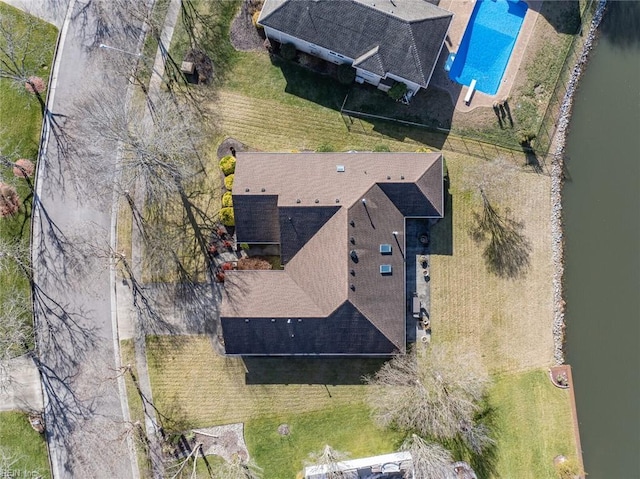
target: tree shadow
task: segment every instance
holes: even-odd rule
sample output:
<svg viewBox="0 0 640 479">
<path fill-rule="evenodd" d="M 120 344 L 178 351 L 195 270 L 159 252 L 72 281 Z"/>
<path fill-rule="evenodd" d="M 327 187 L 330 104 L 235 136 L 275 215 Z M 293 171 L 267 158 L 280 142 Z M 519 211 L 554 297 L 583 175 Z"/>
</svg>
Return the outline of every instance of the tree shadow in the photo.
<svg viewBox="0 0 640 479">
<path fill-rule="evenodd" d="M 470 232 L 472 239 L 478 243 L 487 241 L 483 254 L 487 268 L 492 273 L 500 277 L 513 279 L 525 274 L 530 264 L 530 256 L 531 246 L 527 238 L 522 234 L 523 224 L 508 217 L 507 214 L 500 216 L 496 209 L 492 206 L 482 188 L 481 193 L 483 201 L 483 214 L 474 213 L 476 224 Z"/>
<path fill-rule="evenodd" d="M 538 156 L 533 148 L 528 144 L 522 144 L 521 147 L 523 152 L 525 156 L 526 166 L 531 167 L 534 172 L 540 174 L 544 173 L 544 165 Z"/>
<path fill-rule="evenodd" d="M 387 359 L 375 358 L 326 358 L 322 357 L 304 358 L 272 357 L 247 357 L 242 357 L 246 370 L 245 380 L 246 384 L 311 384 L 334 385 L 355 385 L 364 384 L 363 376 L 373 376 Z"/>
<path fill-rule="evenodd" d="M 605 13 L 602 21 L 600 27 L 603 36 L 617 46 L 625 48 L 631 48 L 637 46 L 640 42 L 640 3 L 631 1 L 612 1 L 607 3 Z"/>
<path fill-rule="evenodd" d="M 481 447 L 471 444 L 469 440 L 464 438 L 462 433 L 451 439 L 445 439 L 442 441 L 444 446 L 451 451 L 454 460 L 467 462 L 479 478 L 499 477 L 497 468 L 498 460 L 498 444 L 496 440 L 497 429 L 496 422 L 497 417 L 496 410 L 492 407 L 486 404 L 483 408 L 474 418 L 475 425 L 487 431 L 489 440 L 484 442 Z"/>
<path fill-rule="evenodd" d="M 579 32 L 581 27 L 581 19 L 580 4 L 579 0 L 567 0 L 563 1 L 537 2 L 530 4 L 530 8 L 537 10 L 540 15 L 554 28 L 557 33 L 573 35 Z"/>
</svg>

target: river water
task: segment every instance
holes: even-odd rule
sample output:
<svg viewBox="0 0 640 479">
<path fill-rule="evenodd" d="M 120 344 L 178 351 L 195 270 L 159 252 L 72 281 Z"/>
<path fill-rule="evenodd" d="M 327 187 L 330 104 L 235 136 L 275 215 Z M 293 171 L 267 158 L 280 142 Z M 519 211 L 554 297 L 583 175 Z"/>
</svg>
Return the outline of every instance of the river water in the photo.
<svg viewBox="0 0 640 479">
<path fill-rule="evenodd" d="M 599 40 L 593 51 L 576 96 L 566 151 L 569 179 L 565 186 L 563 198 L 566 245 L 565 291 L 567 303 L 566 360 L 572 365 L 585 466 L 589 479 L 640 479 L 640 2 L 610 2 L 601 25 Z"/>
</svg>

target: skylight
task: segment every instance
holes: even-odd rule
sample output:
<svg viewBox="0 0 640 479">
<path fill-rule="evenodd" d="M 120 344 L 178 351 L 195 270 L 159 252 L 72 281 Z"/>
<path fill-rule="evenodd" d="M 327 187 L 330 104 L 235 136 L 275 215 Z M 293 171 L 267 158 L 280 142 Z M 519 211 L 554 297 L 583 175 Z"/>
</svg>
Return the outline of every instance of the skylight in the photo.
<svg viewBox="0 0 640 479">
<path fill-rule="evenodd" d="M 382 264 L 384 265 L 380 265 L 380 273 L 384 275 L 387 275 L 392 273 L 392 266 L 389 264 Z"/>
<path fill-rule="evenodd" d="M 380 244 L 379 250 L 381 254 L 385 255 L 387 254 L 391 254 L 392 252 L 392 246 L 389 244 Z"/>
</svg>

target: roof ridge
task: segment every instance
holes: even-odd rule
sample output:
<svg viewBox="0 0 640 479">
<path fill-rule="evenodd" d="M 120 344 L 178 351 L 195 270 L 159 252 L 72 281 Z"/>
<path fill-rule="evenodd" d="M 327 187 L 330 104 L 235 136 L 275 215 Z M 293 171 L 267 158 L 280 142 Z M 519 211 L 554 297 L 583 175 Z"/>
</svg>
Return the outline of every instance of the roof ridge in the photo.
<svg viewBox="0 0 640 479">
<path fill-rule="evenodd" d="M 407 22 L 407 25 L 411 39 L 411 43 L 410 47 L 412 56 L 418 67 L 417 69 L 418 73 L 423 80 L 423 82 L 426 86 L 427 79 L 426 79 L 423 71 L 421 62 L 417 51 L 416 42 L 413 31 L 413 28 L 411 22 Z"/>
</svg>

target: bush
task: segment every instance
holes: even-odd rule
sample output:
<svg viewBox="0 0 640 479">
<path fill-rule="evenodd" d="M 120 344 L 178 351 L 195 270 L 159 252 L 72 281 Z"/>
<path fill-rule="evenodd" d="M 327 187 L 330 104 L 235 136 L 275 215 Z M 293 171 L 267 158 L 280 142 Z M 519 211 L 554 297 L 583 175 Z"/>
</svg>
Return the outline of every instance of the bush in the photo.
<svg viewBox="0 0 640 479">
<path fill-rule="evenodd" d="M 518 140 L 521 145 L 525 146 L 529 146 L 530 142 L 534 139 L 536 138 L 536 134 L 532 132 L 529 130 L 520 130 L 518 133 Z"/>
<path fill-rule="evenodd" d="M 229 207 L 225 207 L 221 209 L 219 214 L 221 223 L 226 226 L 235 226 L 235 221 L 233 208 Z"/>
<path fill-rule="evenodd" d="M 224 185 L 227 191 L 232 191 L 233 187 L 234 178 L 234 174 L 230 174 L 224 178 Z"/>
<path fill-rule="evenodd" d="M 220 160 L 219 165 L 221 170 L 225 176 L 235 173 L 236 158 L 231 155 L 227 155 Z"/>
<path fill-rule="evenodd" d="M 233 205 L 232 194 L 229 190 L 223 194 L 222 199 L 222 207 L 232 207 Z"/>
<path fill-rule="evenodd" d="M 280 47 L 280 55 L 286 60 L 292 61 L 296 58 L 297 52 L 297 50 L 294 44 L 290 43 L 282 43 Z"/>
<path fill-rule="evenodd" d="M 24 178 L 33 176 L 35 170 L 35 166 L 32 161 L 23 158 L 17 160 L 13 168 L 13 173 L 15 177 Z"/>
<path fill-rule="evenodd" d="M 388 94 L 392 99 L 396 100 L 396 101 L 401 99 L 407 91 L 407 85 L 401 82 L 397 82 L 392 86 L 388 92 Z"/>
<path fill-rule="evenodd" d="M 0 217 L 6 217 L 11 216 L 18 212 L 20 207 L 20 201 L 16 189 L 12 186 L 4 183 L 0 183 Z"/>
<path fill-rule="evenodd" d="M 566 459 L 561 461 L 556 464 L 556 468 L 557 474 L 560 479 L 572 479 L 584 476 L 584 471 L 580 467 L 576 459 L 572 459 L 566 460 Z"/>
<path fill-rule="evenodd" d="M 376 152 L 390 152 L 390 148 L 387 145 L 381 144 L 379 145 L 374 146 L 373 151 Z"/>
<path fill-rule="evenodd" d="M 322 143 L 316 148 L 316 152 L 333 152 L 336 150 L 335 149 L 331 144 L 327 143 Z"/>
<path fill-rule="evenodd" d="M 264 27 L 262 25 L 258 24 L 258 20 L 260 15 L 260 11 L 257 11 L 253 13 L 252 18 L 252 22 L 253 26 L 259 30 L 262 30 Z"/>
<path fill-rule="evenodd" d="M 421 147 L 416 150 L 416 153 L 432 153 L 432 150 L 429 148 L 425 147 Z"/>
<path fill-rule="evenodd" d="M 340 83 L 344 85 L 348 85 L 352 83 L 355 79 L 356 73 L 355 69 L 349 64 L 342 64 L 338 66 L 337 73 L 337 78 Z"/>
<path fill-rule="evenodd" d="M 25 83 L 25 87 L 26 91 L 32 94 L 40 94 L 44 92 L 46 88 L 46 83 L 42 78 L 34 76 L 30 76 Z"/>
</svg>

